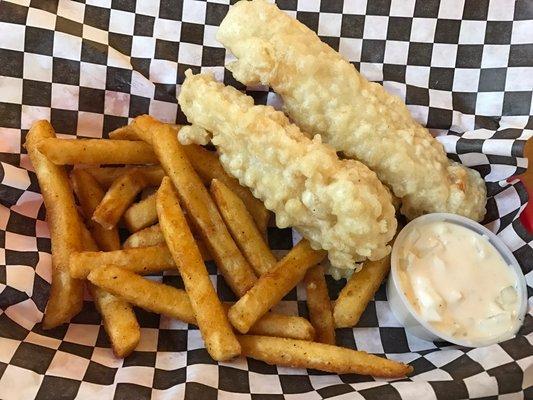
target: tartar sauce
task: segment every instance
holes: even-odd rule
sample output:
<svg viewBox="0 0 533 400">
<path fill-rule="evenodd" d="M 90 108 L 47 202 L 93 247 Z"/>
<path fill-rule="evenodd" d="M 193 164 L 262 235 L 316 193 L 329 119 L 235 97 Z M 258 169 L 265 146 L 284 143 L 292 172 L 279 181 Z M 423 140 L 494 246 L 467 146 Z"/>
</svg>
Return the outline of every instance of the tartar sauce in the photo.
<svg viewBox="0 0 533 400">
<path fill-rule="evenodd" d="M 457 339 L 477 341 L 498 337 L 515 330 L 520 322 L 518 316 L 520 304 L 516 277 L 499 253 L 490 243 L 487 238 L 465 227 L 445 221 L 439 221 L 420 225 L 407 235 L 399 255 L 399 277 L 403 292 L 421 318 L 427 321 L 438 331 Z"/>
</svg>

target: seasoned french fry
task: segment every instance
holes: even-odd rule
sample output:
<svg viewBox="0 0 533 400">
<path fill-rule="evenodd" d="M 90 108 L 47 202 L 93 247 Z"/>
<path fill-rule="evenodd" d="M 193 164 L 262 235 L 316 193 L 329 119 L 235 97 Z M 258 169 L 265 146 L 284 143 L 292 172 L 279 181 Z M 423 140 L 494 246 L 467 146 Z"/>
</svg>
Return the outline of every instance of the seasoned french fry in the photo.
<svg viewBox="0 0 533 400">
<path fill-rule="evenodd" d="M 111 186 L 113 182 L 121 176 L 135 168 L 142 173 L 150 186 L 159 186 L 163 177 L 165 176 L 163 169 L 158 165 L 151 166 L 138 166 L 134 167 L 130 166 L 124 167 L 88 167 L 83 169 L 93 176 L 101 187 L 106 190 Z"/>
<path fill-rule="evenodd" d="M 71 278 L 69 271 L 69 258 L 71 253 L 82 250 L 81 223 L 77 210 L 67 174 L 63 167 L 57 166 L 38 150 L 41 143 L 48 140 L 55 140 L 55 133 L 49 122 L 41 120 L 34 123 L 27 136 L 25 145 L 37 176 L 46 208 L 51 237 L 52 251 L 52 281 L 50 295 L 45 312 L 42 325 L 44 329 L 50 329 L 67 322 L 81 310 L 83 302 L 83 281 Z"/>
<path fill-rule="evenodd" d="M 251 326 L 260 318 L 272 307 L 278 303 L 304 276 L 308 268 L 320 262 L 325 256 L 327 252 L 320 250 L 313 250 L 307 240 L 303 239 L 280 261 L 271 269 L 265 274 L 261 276 L 255 285 L 230 308 L 228 316 L 233 326 L 241 333 L 247 333 Z"/>
<path fill-rule="evenodd" d="M 320 265 L 316 265 L 308 270 L 305 276 L 305 280 L 307 301 L 306 301 L 309 312 L 309 318 L 316 332 L 316 341 L 322 343 L 335 345 L 335 330 L 331 304 L 325 279 L 323 267 Z"/>
<path fill-rule="evenodd" d="M 375 377 L 383 377 L 392 378 L 405 376 L 414 370 L 411 366 L 364 352 L 326 344 L 292 339 L 263 336 L 242 335 L 238 336 L 241 345 L 243 355 L 272 364 L 300 368 L 310 368 L 340 374 L 354 373 L 364 375 L 371 375 Z"/>
<path fill-rule="evenodd" d="M 171 286 L 151 281 L 140 276 L 131 271 L 126 270 L 114 265 L 104 265 L 92 270 L 87 278 L 90 282 L 107 291 L 131 303 L 148 311 L 159 313 L 192 324 L 196 322 L 191 304 L 190 305 L 189 297 L 185 291 Z"/>
<path fill-rule="evenodd" d="M 208 183 L 215 178 L 223 183 L 242 200 L 250 214 L 251 214 L 259 230 L 263 235 L 266 234 L 267 227 L 270 217 L 270 213 L 264 206 L 262 202 L 254 197 L 248 188 L 241 186 L 237 180 L 226 173 L 221 164 L 216 153 L 210 151 L 198 145 L 185 145 L 183 148 L 194 169 L 204 181 Z"/>
<path fill-rule="evenodd" d="M 334 305 L 333 314 L 336 328 L 352 327 L 356 325 L 364 311 L 390 270 L 390 255 L 378 261 L 369 261 L 365 262 L 361 271 L 352 274 L 346 285 L 341 291 Z"/>
<path fill-rule="evenodd" d="M 210 252 L 213 256 L 227 283 L 238 296 L 242 296 L 255 283 L 256 278 L 252 269 L 238 248 L 224 224 L 215 204 L 188 160 L 177 138 L 175 131 L 168 125 L 161 123 L 149 116 L 136 117 L 132 125 L 139 137 L 151 144 L 163 168 L 176 187 L 181 201 L 196 230 L 208 246 Z"/>
<path fill-rule="evenodd" d="M 127 238 L 123 245 L 123 249 L 131 248 L 135 248 L 153 246 L 165 244 L 164 236 L 159 226 L 159 224 L 155 224 L 134 233 Z"/>
<path fill-rule="evenodd" d="M 149 164 L 158 162 L 150 146 L 140 141 L 128 141 L 104 139 L 78 139 L 74 140 L 54 138 L 48 138 L 38 143 L 38 150 L 57 165 L 78 164 Z"/>
<path fill-rule="evenodd" d="M 70 257 L 70 275 L 75 278 L 83 279 L 87 277 L 91 270 L 106 265 L 115 265 L 126 269 L 132 272 L 140 274 L 149 274 L 161 272 L 167 270 L 175 270 L 176 266 L 166 245 L 161 245 L 138 248 L 132 248 L 107 252 L 86 252 L 72 253 Z"/>
<path fill-rule="evenodd" d="M 150 226 L 156 223 L 158 219 L 157 217 L 156 204 L 156 197 L 154 193 L 144 199 L 131 205 L 124 213 L 124 221 L 127 228 L 130 232 L 136 232 L 142 229 Z"/>
<path fill-rule="evenodd" d="M 126 250 L 126 248 L 130 248 L 154 246 L 162 244 L 166 244 L 165 243 L 164 237 L 158 223 L 154 225 L 134 233 L 124 242 L 123 246 Z M 195 238 L 195 240 L 204 261 L 213 260 L 203 240 Z"/>
<path fill-rule="evenodd" d="M 82 169 L 74 169 L 71 174 L 71 179 L 74 191 L 78 199 L 87 223 L 88 228 L 91 233 L 99 248 L 105 251 L 110 251 L 120 249 L 120 243 L 118 231 L 115 227 L 109 230 L 104 228 L 99 224 L 91 220 L 93 213 L 104 197 L 105 193 L 92 176 Z"/>
<path fill-rule="evenodd" d="M 252 217 L 239 197 L 234 193 L 223 183 L 217 179 L 213 179 L 210 188 L 211 194 L 224 220 L 236 243 L 258 276 L 262 275 L 272 268 L 278 262 L 266 243 Z"/>
<path fill-rule="evenodd" d="M 304 318 L 296 316 L 290 316 L 271 312 L 267 312 L 263 317 L 258 320 L 249 330 L 249 334 L 268 336 L 281 337 L 313 341 L 315 335 L 315 331 L 311 323 Z"/>
<path fill-rule="evenodd" d="M 98 223 L 106 229 L 113 229 L 129 206 L 131 205 L 137 195 L 143 188 L 148 185 L 142 173 L 134 169 L 120 177 L 113 183 L 106 193 L 104 197 L 92 215 L 92 220 Z"/>
<path fill-rule="evenodd" d="M 139 140 L 138 136 L 135 133 L 132 128 L 128 125 L 125 126 L 121 127 L 120 127 L 110 132 L 109 133 L 109 138 L 115 140 L 130 140 L 132 141 Z"/>
<path fill-rule="evenodd" d="M 138 344 L 140 340 L 140 328 L 134 312 L 132 306 L 124 300 L 109 293 L 91 283 L 88 286 L 93 297 L 96 307 L 102 318 L 103 324 L 112 346 L 114 354 L 119 358 L 123 358 L 130 354 Z M 82 223 L 81 227 L 84 246 L 86 251 L 98 251 L 98 246 L 93 237 L 86 227 Z"/>
<path fill-rule="evenodd" d="M 157 210 L 160 227 L 164 235 L 166 242 L 181 275 L 194 312 L 195 317 L 205 343 L 207 351 L 216 361 L 228 360 L 240 354 L 240 347 L 221 303 L 210 280 L 209 276 L 201 255 L 186 221 L 170 179 L 165 176 L 157 193 Z"/>
</svg>

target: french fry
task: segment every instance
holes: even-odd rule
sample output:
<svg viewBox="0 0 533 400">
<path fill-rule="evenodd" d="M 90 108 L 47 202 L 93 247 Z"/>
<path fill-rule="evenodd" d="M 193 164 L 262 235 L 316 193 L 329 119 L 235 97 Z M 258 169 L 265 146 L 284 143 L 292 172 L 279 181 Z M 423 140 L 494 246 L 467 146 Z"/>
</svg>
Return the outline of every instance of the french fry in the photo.
<svg viewBox="0 0 533 400">
<path fill-rule="evenodd" d="M 263 336 L 239 335 L 238 338 L 241 344 L 243 355 L 275 365 L 302 368 L 310 368 L 333 373 L 342 374 L 354 373 L 362 375 L 370 375 L 377 377 L 395 378 L 405 376 L 414 370 L 411 366 L 364 352 L 326 344 L 292 339 Z"/>
<path fill-rule="evenodd" d="M 83 169 L 93 176 L 101 187 L 106 190 L 111 186 L 113 182 L 121 176 L 135 168 L 142 173 L 150 186 L 159 186 L 163 177 L 165 176 L 163 169 L 158 165 L 151 166 L 138 166 L 134 167 L 130 166 L 124 167 L 88 167 Z"/>
<path fill-rule="evenodd" d="M 319 264 L 307 270 L 305 277 L 306 293 L 307 299 L 306 303 L 308 308 L 310 321 L 315 330 L 316 334 L 315 340 L 318 342 L 335 345 L 335 330 L 331 304 L 325 279 L 323 267 Z"/>
<path fill-rule="evenodd" d="M 192 324 L 196 322 L 192 307 L 190 303 L 189 297 L 185 291 L 171 286 L 151 281 L 140 276 L 131 271 L 126 270 L 115 265 L 104 265 L 92 270 L 87 278 L 93 284 L 137 306 L 149 311 L 165 315 Z"/>
<path fill-rule="evenodd" d="M 106 229 L 113 229 L 116 225 L 127 209 L 132 203 L 137 195 L 143 188 L 148 185 L 142 173 L 134 169 L 120 177 L 111 185 L 101 202 L 97 207 L 92 216 L 92 220 L 98 223 Z"/>
<path fill-rule="evenodd" d="M 126 269 L 132 272 L 145 275 L 149 274 L 158 273 L 167 270 L 175 270 L 176 266 L 166 245 L 161 245 L 139 248 L 132 248 L 107 252 L 75 252 L 70 255 L 70 275 L 75 278 L 81 279 L 85 279 L 91 270 L 106 265 L 115 265 Z"/>
<path fill-rule="evenodd" d="M 140 328 L 134 312 L 132 306 L 124 300 L 109 293 L 91 283 L 88 286 L 93 297 L 96 307 L 102 318 L 103 324 L 112 346 L 114 354 L 119 358 L 123 358 L 130 354 L 137 346 L 140 340 Z M 93 237 L 86 227 L 82 223 L 82 234 L 84 246 L 87 251 L 98 251 L 98 246 Z"/>
<path fill-rule="evenodd" d="M 271 269 L 265 274 L 261 276 L 255 285 L 231 307 L 228 313 L 229 320 L 236 329 L 242 333 L 247 333 L 252 325 L 268 311 L 272 307 L 278 303 L 304 276 L 308 268 L 312 267 L 321 261 L 325 256 L 327 252 L 320 250 L 313 250 L 307 240 L 303 239 L 280 261 Z"/>
<path fill-rule="evenodd" d="M 296 316 L 291 316 L 270 312 L 266 312 L 250 329 L 249 334 L 268 336 L 282 337 L 305 340 L 313 340 L 315 336 L 315 331 L 312 325 L 304 318 Z"/>
<path fill-rule="evenodd" d="M 159 219 L 159 223 L 169 249 L 181 275 L 194 312 L 195 317 L 205 343 L 207 351 L 217 361 L 228 360 L 240 354 L 240 346 L 229 322 L 227 316 L 211 282 L 201 255 L 186 221 L 170 179 L 165 176 L 157 193 L 157 211 Z"/>
<path fill-rule="evenodd" d="M 248 188 L 241 186 L 237 180 L 226 173 L 221 164 L 216 153 L 210 151 L 198 145 L 185 145 L 183 149 L 195 170 L 204 182 L 211 182 L 214 178 L 223 183 L 242 200 L 250 214 L 251 214 L 260 232 L 265 235 L 270 217 L 270 213 L 264 206 L 262 202 L 254 197 Z"/>
<path fill-rule="evenodd" d="M 127 141 L 104 139 L 78 139 L 74 140 L 54 138 L 48 138 L 39 142 L 37 149 L 56 165 L 83 164 L 152 164 L 157 162 L 155 155 L 150 146 L 140 141 Z"/>
<path fill-rule="evenodd" d="M 154 246 L 162 244 L 166 244 L 165 243 L 164 237 L 158 223 L 154 225 L 134 233 L 124 242 L 123 247 L 124 249 L 130 248 Z M 194 238 L 204 261 L 213 260 L 205 244 L 202 239 Z"/>
<path fill-rule="evenodd" d="M 124 213 L 124 221 L 127 228 L 130 232 L 136 232 L 142 229 L 153 225 L 157 222 L 156 199 L 155 193 L 138 202 L 131 205 Z"/>
<path fill-rule="evenodd" d="M 132 141 L 139 140 L 138 136 L 135 133 L 132 128 L 128 125 L 125 126 L 121 127 L 120 127 L 110 132 L 109 133 L 109 138 L 115 140 L 130 140 Z"/>
<path fill-rule="evenodd" d="M 175 131 L 168 125 L 161 123 L 149 116 L 136 117 L 132 125 L 139 137 L 151 144 L 163 168 L 176 187 L 180 200 L 193 223 L 193 227 L 201 236 L 207 245 L 227 283 L 238 296 L 242 296 L 257 281 L 252 269 L 238 248 L 224 224 L 215 204 L 191 165 L 178 141 Z"/>
<path fill-rule="evenodd" d="M 97 244 L 99 248 L 105 251 L 110 251 L 120 249 L 120 241 L 118 232 L 116 228 L 108 230 L 104 228 L 99 224 L 91 220 L 91 217 L 103 198 L 105 193 L 92 176 L 82 169 L 74 169 L 71 174 L 72 185 L 75 193 L 78 199 L 87 223 L 88 228 Z"/>
<path fill-rule="evenodd" d="M 338 298 L 335 302 L 333 310 L 334 321 L 337 328 L 352 327 L 356 325 L 364 311 L 390 270 L 390 255 L 378 261 L 368 261 L 364 263 L 363 267 L 359 272 L 353 273 L 345 286 L 339 294 Z"/>
<path fill-rule="evenodd" d="M 46 208 L 51 237 L 52 251 L 52 281 L 50 293 L 42 325 L 44 329 L 50 329 L 67 322 L 82 309 L 83 301 L 83 281 L 71 278 L 69 271 L 69 258 L 71 253 L 82 250 L 81 223 L 77 210 L 67 174 L 63 167 L 57 166 L 38 150 L 41 143 L 48 140 L 55 140 L 55 133 L 49 122 L 41 120 L 34 123 L 27 136 L 25 145 L 37 176 Z"/>
<path fill-rule="evenodd" d="M 213 179 L 210 188 L 211 194 L 224 220 L 236 243 L 258 276 L 262 275 L 272 268 L 278 262 L 265 242 L 253 219 L 240 198 L 235 194 L 223 183 L 217 179 Z"/>
</svg>

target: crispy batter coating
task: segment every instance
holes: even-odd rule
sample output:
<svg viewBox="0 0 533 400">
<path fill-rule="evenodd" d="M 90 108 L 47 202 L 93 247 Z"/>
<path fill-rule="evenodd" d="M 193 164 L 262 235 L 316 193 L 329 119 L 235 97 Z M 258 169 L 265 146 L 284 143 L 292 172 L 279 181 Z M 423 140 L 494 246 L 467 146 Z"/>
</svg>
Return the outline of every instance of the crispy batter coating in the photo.
<svg viewBox="0 0 533 400">
<path fill-rule="evenodd" d="M 233 6 L 223 21 L 217 34 L 217 39 L 234 53 L 239 60 L 228 66 L 237 80 L 245 84 L 268 84 L 283 97 L 286 112 L 303 130 L 311 135 L 320 134 L 324 141 L 351 158 L 359 160 L 376 172 L 379 177 L 402 201 L 402 213 L 411 218 L 430 212 L 452 212 L 480 221 L 485 214 L 486 190 L 479 173 L 447 159 L 442 145 L 423 127 L 414 120 L 399 97 L 388 94 L 379 84 L 369 82 L 342 56 L 320 40 L 316 34 L 299 22 L 285 14 L 275 6 L 259 0 L 240 2 Z"/>
<path fill-rule="evenodd" d="M 313 247 L 327 250 L 332 265 L 341 268 L 355 268 L 355 263 L 364 259 L 380 259 L 390 252 L 390 248 L 387 244 L 392 238 L 397 227 L 390 195 L 374 173 L 358 161 L 350 160 L 339 160 L 333 148 L 322 144 L 319 136 L 309 139 L 282 113 L 268 106 L 255 106 L 252 98 L 231 87 L 227 87 L 213 79 L 212 75 L 194 75 L 188 70 L 179 98 L 179 104 L 190 122 L 212 133 L 212 143 L 217 147 L 223 167 L 243 185 L 249 187 L 255 196 L 263 201 L 267 209 L 275 212 L 277 225 L 282 228 L 292 226 L 308 239 Z M 200 141 L 205 139 L 205 132 L 197 128 L 188 129 L 181 135 L 194 142 L 196 131 Z"/>
</svg>

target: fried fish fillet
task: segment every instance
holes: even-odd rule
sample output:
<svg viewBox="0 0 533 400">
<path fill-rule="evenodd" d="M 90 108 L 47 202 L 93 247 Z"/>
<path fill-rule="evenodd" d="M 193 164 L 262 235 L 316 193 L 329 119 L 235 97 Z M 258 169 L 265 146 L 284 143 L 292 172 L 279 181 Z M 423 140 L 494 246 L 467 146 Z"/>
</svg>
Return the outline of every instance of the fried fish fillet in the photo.
<svg viewBox="0 0 533 400">
<path fill-rule="evenodd" d="M 394 194 L 402 200 L 402 213 L 410 219 L 429 212 L 452 212 L 479 221 L 485 215 L 486 188 L 478 172 L 448 159 L 442 145 L 423 127 L 414 120 L 399 97 L 388 94 L 379 84 L 369 82 L 342 56 L 320 40 L 316 34 L 299 22 L 285 14 L 275 6 L 259 0 L 240 2 L 233 6 L 223 21 L 217 34 L 217 39 L 234 53 L 238 60 L 228 66 L 236 79 L 245 84 L 268 84 L 283 97 L 286 113 L 309 135 L 321 134 L 323 140 L 348 157 L 359 160 L 376 172 L 379 178 L 393 190 Z"/>
<path fill-rule="evenodd" d="M 205 142 L 207 131 L 212 132 L 212 143 L 217 147 L 223 167 L 243 185 L 249 187 L 255 196 L 263 201 L 266 207 L 275 213 L 278 227 L 293 227 L 309 240 L 313 248 L 327 250 L 330 261 L 334 267 L 353 269 L 356 262 L 366 259 L 380 259 L 390 252 L 390 246 L 386 244 L 392 239 L 397 227 L 390 194 L 378 179 L 375 173 L 356 160 L 340 160 L 332 147 L 322 144 L 319 136 L 309 139 L 282 113 L 269 106 L 254 105 L 253 99 L 232 88 L 215 81 L 211 74 L 194 75 L 188 70 L 179 97 L 179 103 L 188 120 L 195 125 L 182 128 L 179 137 L 182 142 Z"/>
</svg>

